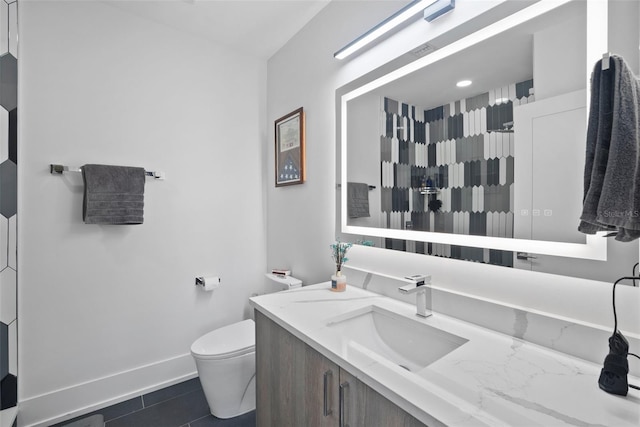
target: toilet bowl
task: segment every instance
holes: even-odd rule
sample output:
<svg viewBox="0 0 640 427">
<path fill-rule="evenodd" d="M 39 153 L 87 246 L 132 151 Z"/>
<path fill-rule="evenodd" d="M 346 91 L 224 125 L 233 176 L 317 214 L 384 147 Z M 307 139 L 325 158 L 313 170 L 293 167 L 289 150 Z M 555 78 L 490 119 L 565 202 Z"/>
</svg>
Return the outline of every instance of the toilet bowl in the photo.
<svg viewBox="0 0 640 427">
<path fill-rule="evenodd" d="M 238 416 L 251 411 L 255 409 L 255 324 L 252 318 L 216 329 L 200 337 L 191 345 L 191 353 L 194 358 L 201 384 L 211 412 L 215 417 L 224 419 Z M 301 280 L 289 277 L 285 279 L 278 277 L 271 278 L 267 275 L 278 286 L 278 290 L 285 289 L 297 288 L 301 286 Z"/>
<path fill-rule="evenodd" d="M 195 360 L 198 373 L 211 413 L 216 417 L 225 419 L 241 415 L 255 409 L 255 330 L 254 321 L 250 319 L 220 328 L 206 334 L 195 341 L 191 347 L 191 353 Z"/>
</svg>

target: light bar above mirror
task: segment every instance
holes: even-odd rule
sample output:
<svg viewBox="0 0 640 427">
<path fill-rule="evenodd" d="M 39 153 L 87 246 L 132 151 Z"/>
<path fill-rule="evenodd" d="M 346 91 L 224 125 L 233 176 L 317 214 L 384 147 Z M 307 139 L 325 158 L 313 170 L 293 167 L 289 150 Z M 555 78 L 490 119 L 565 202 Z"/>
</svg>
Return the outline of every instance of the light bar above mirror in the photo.
<svg viewBox="0 0 640 427">
<path fill-rule="evenodd" d="M 335 58 L 341 60 L 356 52 L 399 26 L 419 13 L 424 11 L 424 20 L 430 22 L 455 8 L 455 0 L 414 0 L 403 8 L 380 23 L 333 54 Z"/>
</svg>

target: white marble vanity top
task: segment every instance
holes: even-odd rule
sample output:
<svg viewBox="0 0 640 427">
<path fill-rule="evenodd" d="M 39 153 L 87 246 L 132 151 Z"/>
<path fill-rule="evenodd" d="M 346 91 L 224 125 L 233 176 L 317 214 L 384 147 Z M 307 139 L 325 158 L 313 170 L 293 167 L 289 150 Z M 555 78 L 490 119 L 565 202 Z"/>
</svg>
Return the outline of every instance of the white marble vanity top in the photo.
<svg viewBox="0 0 640 427">
<path fill-rule="evenodd" d="M 472 426 L 604 426 L 615 427 L 640 425 L 640 391 L 631 389 L 626 397 L 610 395 L 600 390 L 597 383 L 601 366 L 437 313 L 419 321 L 468 340 L 465 344 L 419 371 L 411 373 L 371 353 L 357 351 L 327 325 L 330 320 L 343 313 L 372 305 L 415 319 L 415 306 L 352 286 L 342 293 L 330 292 L 328 282 L 293 290 L 251 298 L 252 306 L 319 352 L 351 373 L 427 425 Z M 629 376 L 629 383 L 639 385 L 640 379 Z"/>
</svg>

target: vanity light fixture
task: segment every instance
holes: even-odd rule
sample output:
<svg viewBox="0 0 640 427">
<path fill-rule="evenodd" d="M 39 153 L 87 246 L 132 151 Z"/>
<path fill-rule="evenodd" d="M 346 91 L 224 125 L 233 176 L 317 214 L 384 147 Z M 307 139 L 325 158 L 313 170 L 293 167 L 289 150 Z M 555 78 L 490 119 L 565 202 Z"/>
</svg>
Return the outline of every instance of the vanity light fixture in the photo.
<svg viewBox="0 0 640 427">
<path fill-rule="evenodd" d="M 442 15 L 454 9 L 455 7 L 455 0 L 438 0 L 424 9 L 424 18 L 428 23 L 436 19 Z"/>
<path fill-rule="evenodd" d="M 424 10 L 425 14 L 425 19 L 429 22 L 443 14 L 451 10 L 455 7 L 455 0 L 415 0 L 410 3 L 362 35 L 333 54 L 336 59 L 343 59 L 390 31 L 414 16 L 418 13 Z M 429 12 L 429 19 L 427 19 L 427 9 Z"/>
<path fill-rule="evenodd" d="M 470 80 L 461 80 L 456 83 L 456 86 L 461 88 L 463 87 L 467 87 L 471 85 L 472 83 L 472 81 Z"/>
</svg>

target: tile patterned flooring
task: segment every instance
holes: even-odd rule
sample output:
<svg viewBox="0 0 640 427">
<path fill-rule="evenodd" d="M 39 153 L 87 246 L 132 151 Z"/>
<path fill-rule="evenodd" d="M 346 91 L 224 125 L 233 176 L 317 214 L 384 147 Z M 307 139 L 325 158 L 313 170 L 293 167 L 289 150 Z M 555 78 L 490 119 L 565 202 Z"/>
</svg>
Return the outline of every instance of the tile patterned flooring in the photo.
<svg viewBox="0 0 640 427">
<path fill-rule="evenodd" d="M 78 421 L 96 414 L 101 414 L 104 418 L 104 427 L 253 427 L 256 423 L 254 411 L 232 419 L 219 419 L 211 415 L 198 377 L 154 392 L 152 392 L 52 426 L 53 427 L 63 427 L 73 423 L 73 427 L 77 426 Z"/>
</svg>

